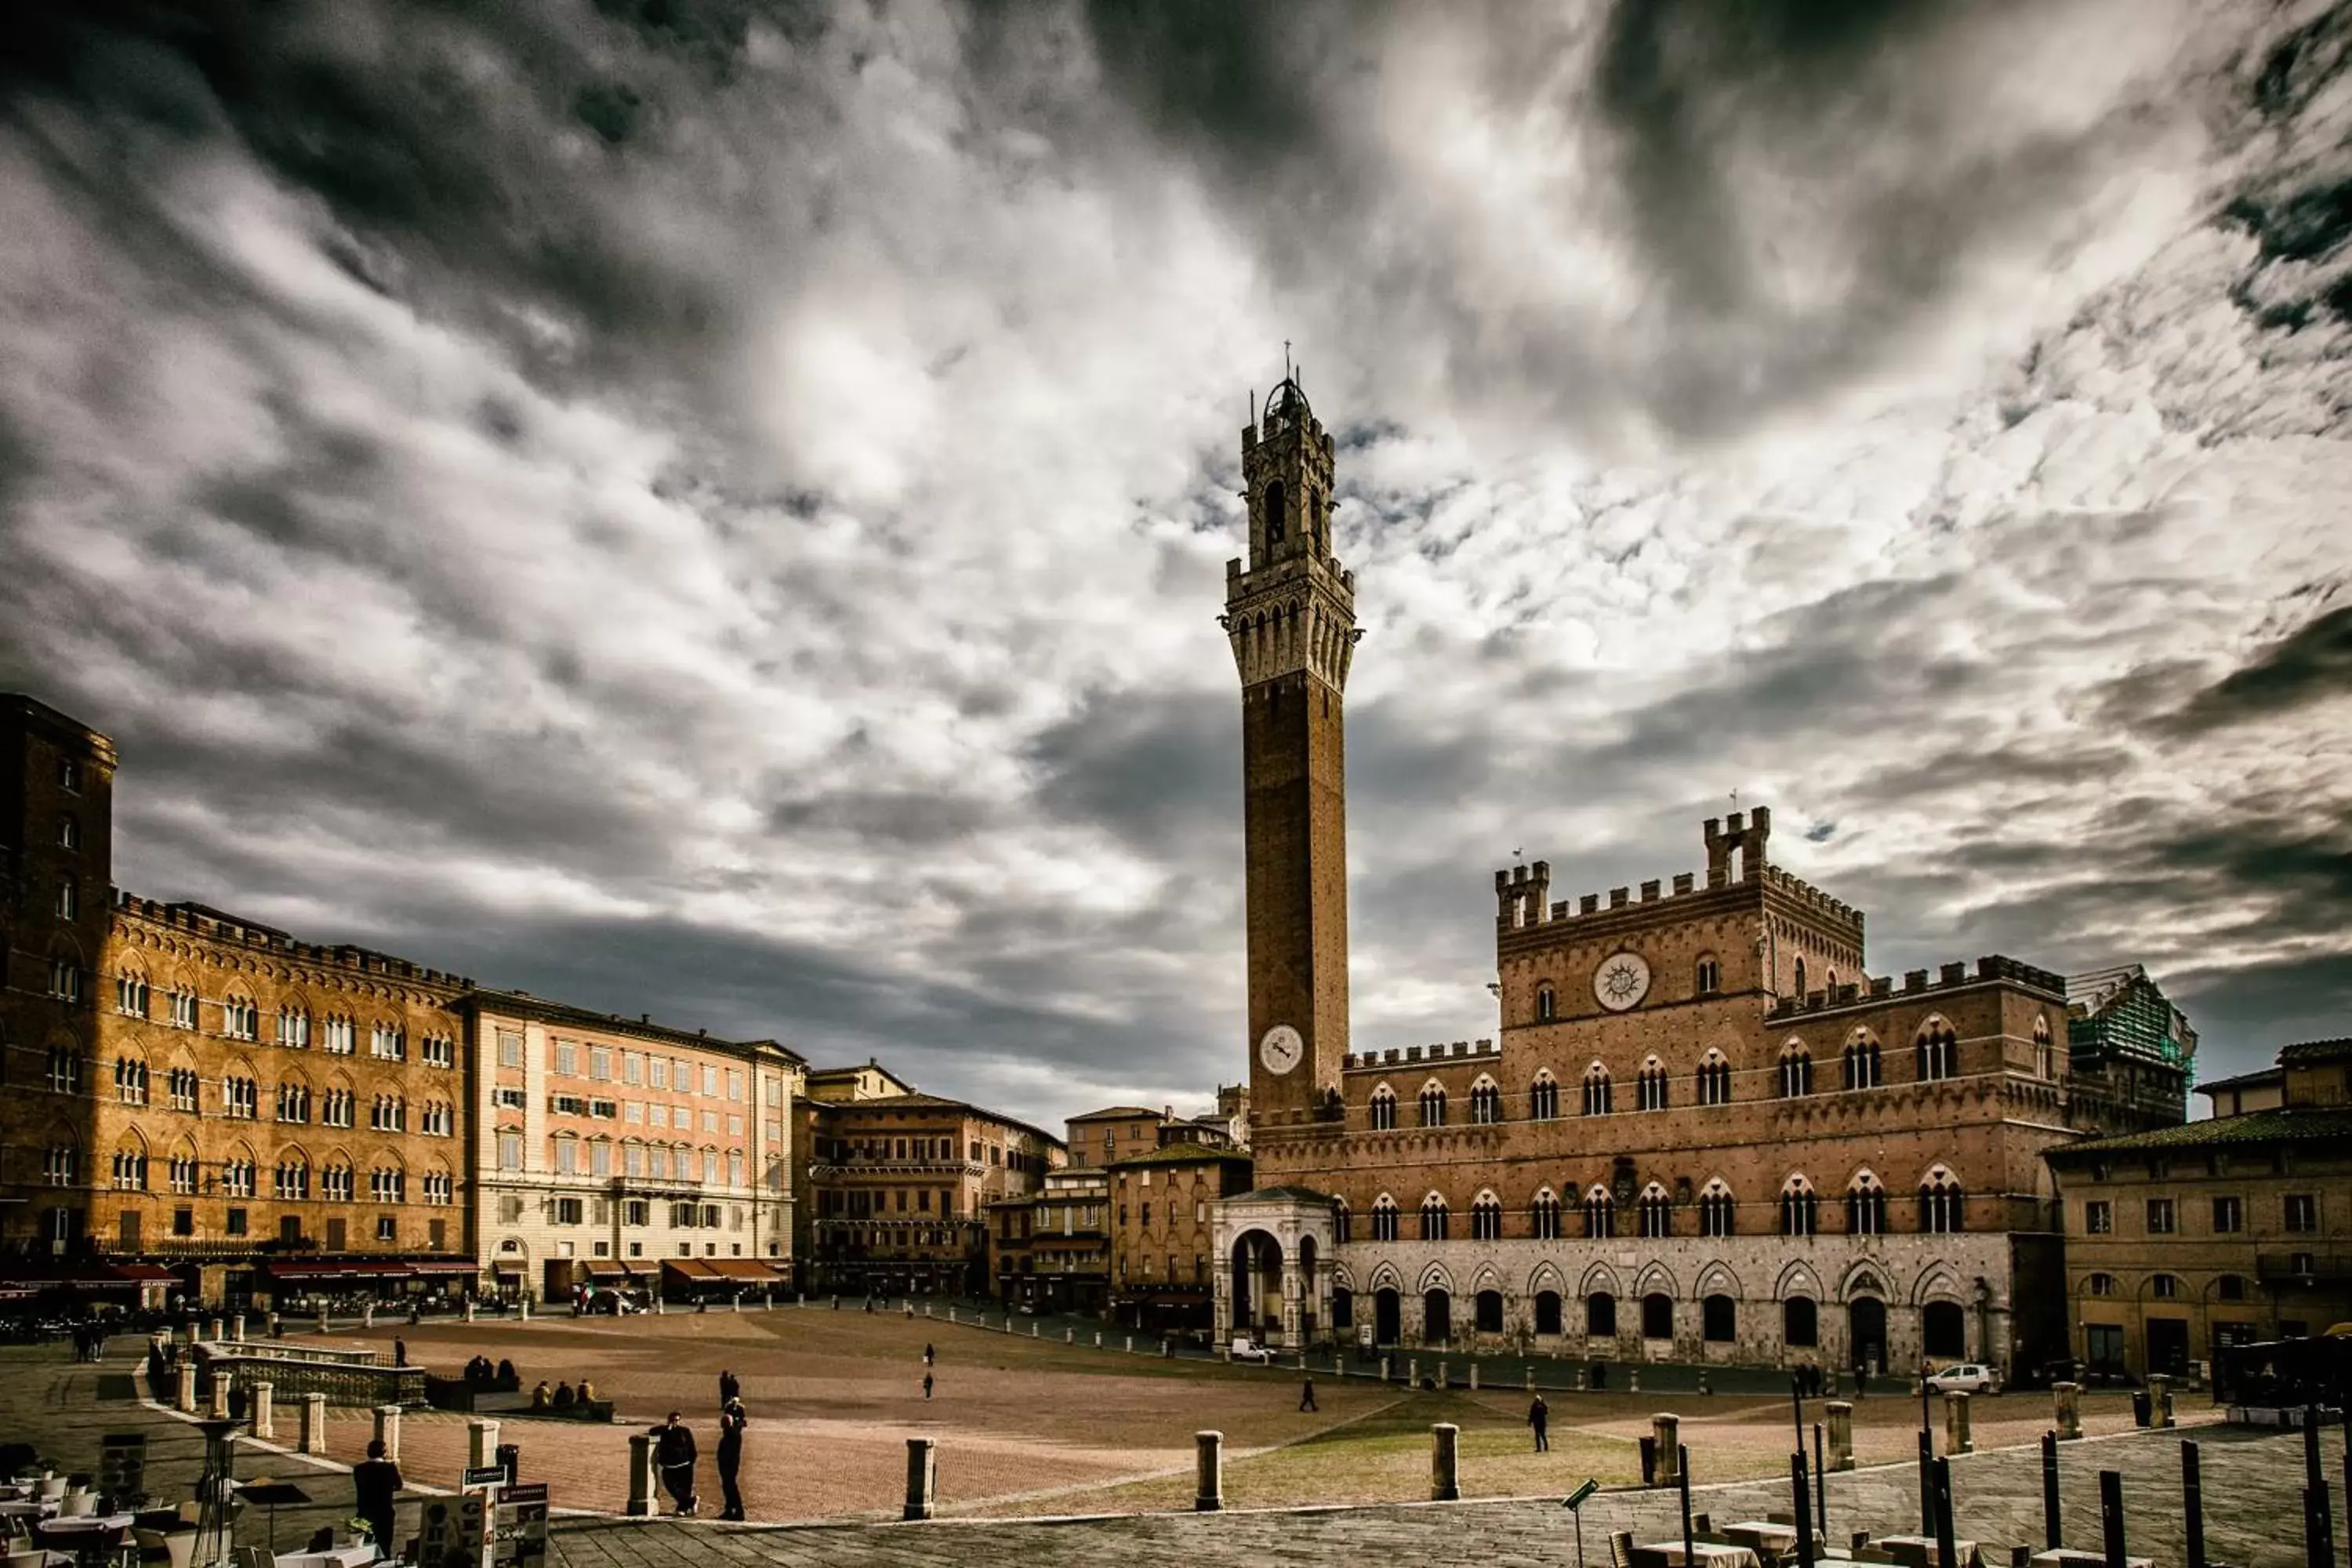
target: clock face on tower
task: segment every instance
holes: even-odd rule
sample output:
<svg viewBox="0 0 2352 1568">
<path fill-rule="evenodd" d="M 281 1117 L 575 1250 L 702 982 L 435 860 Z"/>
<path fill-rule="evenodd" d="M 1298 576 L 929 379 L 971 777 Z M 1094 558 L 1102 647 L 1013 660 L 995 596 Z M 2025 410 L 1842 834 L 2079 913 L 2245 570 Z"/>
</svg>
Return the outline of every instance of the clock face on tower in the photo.
<svg viewBox="0 0 2352 1568">
<path fill-rule="evenodd" d="M 1298 1031 L 1288 1024 L 1277 1024 L 1267 1030 L 1259 1044 L 1260 1060 L 1269 1072 L 1278 1076 L 1290 1072 L 1304 1057 L 1304 1041 Z"/>
<path fill-rule="evenodd" d="M 1627 1010 L 1638 1005 L 1645 995 L 1651 983 L 1651 971 L 1645 960 L 1636 953 L 1621 951 L 1603 961 L 1594 972 L 1593 987 L 1596 999 L 1603 1008 L 1612 1012 Z"/>
</svg>

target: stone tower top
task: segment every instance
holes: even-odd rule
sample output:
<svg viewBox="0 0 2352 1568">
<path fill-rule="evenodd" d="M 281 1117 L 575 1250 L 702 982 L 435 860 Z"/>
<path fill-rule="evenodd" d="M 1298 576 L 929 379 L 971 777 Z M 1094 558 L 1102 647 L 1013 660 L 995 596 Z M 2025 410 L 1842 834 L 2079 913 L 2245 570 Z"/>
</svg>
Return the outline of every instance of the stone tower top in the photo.
<svg viewBox="0 0 2352 1568">
<path fill-rule="evenodd" d="M 1334 442 L 1314 415 L 1295 373 L 1286 375 L 1266 396 L 1263 416 L 1243 429 L 1243 458 L 1250 541 L 1247 565 L 1239 558 L 1228 561 L 1226 610 L 1220 622 L 1227 631 L 1245 688 L 1291 673 L 1310 672 L 1334 690 L 1343 690 L 1354 644 L 1363 635 L 1354 623 L 1353 576 L 1330 551 Z"/>
</svg>

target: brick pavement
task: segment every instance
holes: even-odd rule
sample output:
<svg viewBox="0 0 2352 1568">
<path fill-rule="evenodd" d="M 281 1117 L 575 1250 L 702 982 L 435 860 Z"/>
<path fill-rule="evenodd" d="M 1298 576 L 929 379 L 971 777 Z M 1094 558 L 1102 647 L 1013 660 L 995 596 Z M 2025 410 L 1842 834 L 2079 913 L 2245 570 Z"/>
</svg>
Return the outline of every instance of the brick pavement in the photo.
<svg viewBox="0 0 2352 1568">
<path fill-rule="evenodd" d="M 711 1568 L 717 1563 L 905 1568 L 1013 1560 L 1037 1565 L 1183 1560 L 1189 1566 L 1371 1559 L 1403 1563 L 1477 1563 L 1488 1568 L 1574 1561 L 1569 1518 L 1551 1499 L 1192 1515 L 1171 1513 L 1074 1520 L 765 1526 L 574 1515 L 557 1520 L 550 1546 L 556 1568 Z M 0 1436 L 29 1436 L 68 1469 L 93 1468 L 102 1433 L 147 1431 L 151 1489 L 159 1498 L 186 1495 L 202 1462 L 194 1428 L 134 1396 L 132 1360 L 86 1367 L 55 1346 L 0 1349 Z M 2301 1437 L 2207 1427 L 2195 1434 L 2203 1449 L 2210 1559 L 2244 1568 L 2300 1564 Z M 2183 1561 L 2179 1492 L 2179 1434 L 2148 1433 L 2084 1440 L 2061 1450 L 2068 1544 L 2097 1546 L 2096 1471 L 2122 1472 L 2132 1551 L 2169 1565 Z M 2040 1540 L 2039 1452 L 2028 1447 L 1958 1457 L 1951 1462 L 1961 1534 L 1999 1546 Z M 1830 1479 L 1831 1535 L 1916 1528 L 1916 1469 L 1895 1465 Z M 280 1510 L 278 1543 L 289 1547 L 318 1524 L 348 1517 L 348 1480 L 338 1466 L 247 1446 L 236 1473 L 291 1479 L 322 1500 L 316 1507 Z M 1584 1510 L 1588 1560 L 1605 1563 L 1607 1531 L 1626 1527 L 1646 1541 L 1675 1531 L 1672 1494 L 1625 1489 L 1601 1493 Z M 1789 1507 L 1786 1483 L 1749 1482 L 1694 1489 L 1694 1507 L 1727 1522 Z M 240 1523 L 240 1541 L 262 1544 L 265 1517 L 256 1509 Z M 2330 1478 L 2341 1487 L 2341 1435 L 2327 1434 Z"/>
</svg>

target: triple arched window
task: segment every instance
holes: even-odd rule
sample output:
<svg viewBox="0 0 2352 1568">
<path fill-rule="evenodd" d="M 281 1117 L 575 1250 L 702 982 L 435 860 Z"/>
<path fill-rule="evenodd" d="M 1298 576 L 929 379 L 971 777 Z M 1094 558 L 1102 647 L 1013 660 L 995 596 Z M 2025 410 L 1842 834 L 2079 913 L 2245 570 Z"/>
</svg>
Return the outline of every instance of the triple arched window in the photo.
<svg viewBox="0 0 2352 1568">
<path fill-rule="evenodd" d="M 1792 1038 L 1784 1044 L 1778 1061 L 1779 1093 L 1783 1098 L 1801 1098 L 1812 1093 L 1812 1064 L 1809 1049 L 1798 1039 Z"/>
<path fill-rule="evenodd" d="M 1879 1042 L 1865 1029 L 1858 1028 L 1849 1037 L 1843 1054 L 1843 1087 L 1849 1091 L 1879 1087 L 1882 1081 L 1882 1055 Z"/>
<path fill-rule="evenodd" d="M 1643 1062 L 1637 1078 L 1637 1102 L 1639 1110 L 1646 1111 L 1666 1110 L 1669 1103 L 1669 1079 L 1664 1065 L 1654 1055 Z"/>
<path fill-rule="evenodd" d="M 1780 1200 L 1781 1235 L 1794 1237 L 1811 1237 L 1817 1233 L 1817 1197 L 1808 1179 L 1800 1174 L 1790 1176 L 1784 1184 Z"/>
<path fill-rule="evenodd" d="M 1502 1121 L 1502 1102 L 1498 1086 L 1489 1079 L 1483 1077 L 1472 1087 L 1470 1098 L 1470 1120 L 1473 1124 L 1492 1124 Z"/>
<path fill-rule="evenodd" d="M 1916 1075 L 1920 1081 L 1933 1081 L 1953 1077 L 1958 1069 L 1958 1044 L 1956 1035 L 1949 1023 L 1940 1017 L 1931 1017 L 1921 1027 L 1915 1039 Z"/>
<path fill-rule="evenodd" d="M 1442 1241 L 1447 1238 L 1449 1214 L 1447 1205 L 1442 1195 L 1433 1192 L 1425 1196 L 1420 1210 L 1420 1239 Z"/>
<path fill-rule="evenodd" d="M 1605 1187 L 1597 1184 L 1587 1192 L 1584 1203 L 1584 1233 L 1587 1238 L 1608 1238 L 1614 1235 L 1614 1201 Z"/>
<path fill-rule="evenodd" d="M 1845 1194 L 1846 1228 L 1851 1235 L 1885 1235 L 1887 1228 L 1887 1196 L 1885 1187 L 1871 1172 L 1864 1170 L 1856 1173 Z"/>
<path fill-rule="evenodd" d="M 1930 1171 L 1919 1192 L 1921 1231 L 1930 1233 L 1956 1233 L 1964 1230 L 1963 1189 L 1948 1168 L 1938 1165 Z"/>
<path fill-rule="evenodd" d="M 1474 1202 L 1471 1216 L 1471 1237 L 1475 1240 L 1489 1241 L 1499 1240 L 1502 1235 L 1502 1208 L 1496 1196 L 1491 1191 L 1482 1191 Z"/>
<path fill-rule="evenodd" d="M 1537 1121 L 1557 1120 L 1559 1114 L 1559 1085 L 1547 1068 L 1540 1072 L 1530 1087 L 1530 1119 Z"/>
<path fill-rule="evenodd" d="M 1443 1087 L 1433 1080 L 1425 1085 L 1421 1091 L 1419 1099 L 1420 1125 L 1426 1128 L 1442 1128 L 1446 1124 L 1447 1097 Z"/>
<path fill-rule="evenodd" d="M 1587 1116 L 1608 1115 L 1612 1109 L 1612 1082 L 1607 1069 L 1596 1061 L 1588 1068 L 1582 1082 L 1582 1113 Z"/>
<path fill-rule="evenodd" d="M 1535 1238 L 1540 1240 L 1557 1240 L 1560 1235 L 1560 1205 L 1558 1198 L 1549 1187 L 1538 1190 L 1532 1202 L 1530 1212 L 1531 1230 Z"/>
<path fill-rule="evenodd" d="M 1392 1131 L 1396 1125 L 1396 1095 L 1387 1084 L 1381 1084 L 1375 1089 L 1369 1103 L 1369 1122 L 1372 1131 Z"/>
<path fill-rule="evenodd" d="M 1381 1193 L 1377 1199 L 1371 1213 L 1372 1240 L 1394 1242 L 1400 1237 L 1400 1210 L 1393 1198 L 1389 1194 Z"/>
<path fill-rule="evenodd" d="M 1701 1236 L 1708 1237 L 1727 1237 L 1735 1235 L 1735 1201 L 1727 1184 L 1718 1177 L 1710 1181 L 1701 1194 L 1698 1202 Z"/>
<path fill-rule="evenodd" d="M 1697 1100 L 1703 1106 L 1717 1106 L 1730 1103 L 1732 1097 L 1732 1069 L 1729 1062 L 1720 1050 L 1710 1048 L 1700 1062 L 1696 1077 Z"/>
<path fill-rule="evenodd" d="M 1638 1224 L 1640 1237 L 1646 1238 L 1660 1238 L 1671 1237 L 1673 1233 L 1671 1200 L 1663 1185 L 1652 1182 L 1642 1193 L 1638 1200 Z"/>
</svg>

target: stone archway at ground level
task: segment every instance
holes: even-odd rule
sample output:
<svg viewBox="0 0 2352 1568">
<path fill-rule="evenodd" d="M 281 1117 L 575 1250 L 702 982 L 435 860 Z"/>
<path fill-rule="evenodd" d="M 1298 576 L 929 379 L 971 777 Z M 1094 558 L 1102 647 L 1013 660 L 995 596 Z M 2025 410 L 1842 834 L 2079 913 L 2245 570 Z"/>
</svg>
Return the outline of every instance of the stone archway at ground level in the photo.
<svg viewBox="0 0 2352 1568">
<path fill-rule="evenodd" d="M 1233 1246 L 1231 1262 L 1231 1323 L 1236 1334 L 1262 1328 L 1278 1335 L 1282 1328 L 1283 1255 L 1279 1241 L 1264 1230 L 1251 1229 L 1236 1238 Z"/>
<path fill-rule="evenodd" d="M 1376 1343 L 1381 1345 L 1394 1345 L 1402 1341 L 1402 1293 L 1394 1287 L 1383 1287 L 1374 1293 L 1374 1324 Z"/>
<path fill-rule="evenodd" d="M 1423 1293 L 1423 1339 L 1424 1343 L 1443 1342 L 1452 1338 L 1450 1293 L 1442 1288 L 1432 1288 Z"/>
<path fill-rule="evenodd" d="M 1848 1303 L 1850 1349 L 1853 1365 L 1885 1371 L 1888 1364 L 1886 1309 L 1884 1301 L 1874 1297 L 1861 1296 Z"/>
</svg>

